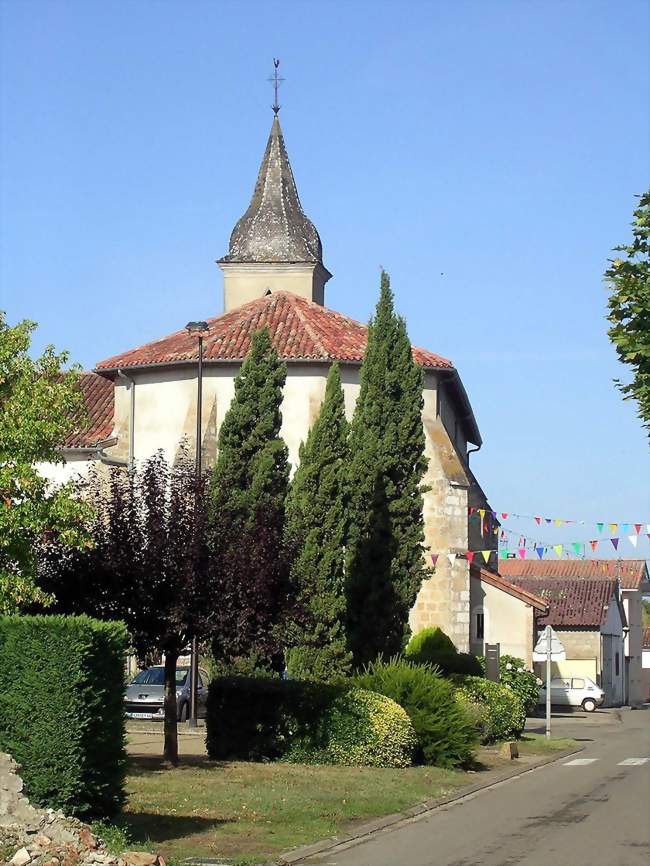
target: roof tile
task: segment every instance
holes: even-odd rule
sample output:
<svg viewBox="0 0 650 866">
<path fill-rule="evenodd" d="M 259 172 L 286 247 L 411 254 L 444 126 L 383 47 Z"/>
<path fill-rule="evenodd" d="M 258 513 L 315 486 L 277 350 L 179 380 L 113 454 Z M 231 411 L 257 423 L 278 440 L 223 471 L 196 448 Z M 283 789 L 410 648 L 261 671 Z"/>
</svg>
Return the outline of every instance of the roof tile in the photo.
<svg viewBox="0 0 650 866">
<path fill-rule="evenodd" d="M 648 581 L 648 572 L 645 560 L 625 559 L 621 560 L 603 559 L 568 560 L 527 560 L 507 559 L 499 562 L 499 572 L 509 579 L 517 577 L 528 578 L 546 578 L 613 579 L 620 577 L 622 589 L 638 589 L 641 582 Z"/>
<path fill-rule="evenodd" d="M 365 355 L 368 327 L 342 314 L 288 292 L 274 292 L 221 315 L 207 320 L 209 329 L 204 338 L 204 362 L 242 361 L 248 353 L 254 331 L 268 325 L 272 342 L 281 359 L 288 361 L 311 360 L 329 362 L 336 360 L 360 363 Z M 98 363 L 96 369 L 101 370 L 195 362 L 198 356 L 197 338 L 181 330 L 132 350 L 121 353 Z M 443 357 L 423 349 L 413 348 L 413 355 L 416 361 L 425 368 L 454 370 L 453 364 Z"/>
<path fill-rule="evenodd" d="M 113 427 L 114 403 L 114 385 L 112 381 L 93 372 L 82 372 L 79 377 L 79 386 L 83 394 L 86 406 L 87 416 L 79 425 L 68 434 L 64 444 L 64 448 L 88 448 L 109 437 Z"/>
<path fill-rule="evenodd" d="M 549 605 L 548 613 L 539 617 L 538 622 L 541 626 L 548 625 L 570 627 L 600 627 L 605 619 L 610 601 L 616 596 L 617 580 L 599 579 L 584 580 L 580 578 L 569 579 L 549 578 L 526 578 L 511 576 L 510 580 L 519 587 L 544 599 Z"/>
</svg>

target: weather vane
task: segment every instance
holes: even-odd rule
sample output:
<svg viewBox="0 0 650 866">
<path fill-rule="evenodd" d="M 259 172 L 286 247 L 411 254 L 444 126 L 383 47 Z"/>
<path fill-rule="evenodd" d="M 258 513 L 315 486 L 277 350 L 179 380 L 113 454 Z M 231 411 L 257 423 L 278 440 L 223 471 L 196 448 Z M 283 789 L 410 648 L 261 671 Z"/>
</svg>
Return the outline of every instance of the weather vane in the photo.
<svg viewBox="0 0 650 866">
<path fill-rule="evenodd" d="M 280 60 L 275 58 L 273 59 L 274 69 L 274 74 L 266 80 L 274 84 L 274 103 L 272 107 L 275 115 L 277 115 L 281 107 L 278 101 L 278 92 L 280 84 L 286 79 L 279 76 L 278 72 L 278 68 L 280 64 Z"/>
</svg>

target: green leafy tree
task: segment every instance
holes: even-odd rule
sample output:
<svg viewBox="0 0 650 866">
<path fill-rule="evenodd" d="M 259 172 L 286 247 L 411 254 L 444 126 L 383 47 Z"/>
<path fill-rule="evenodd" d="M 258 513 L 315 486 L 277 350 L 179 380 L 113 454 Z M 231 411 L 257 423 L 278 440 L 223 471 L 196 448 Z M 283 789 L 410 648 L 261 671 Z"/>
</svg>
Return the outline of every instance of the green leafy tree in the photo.
<svg viewBox="0 0 650 866">
<path fill-rule="evenodd" d="M 56 488 L 38 471 L 38 463 L 63 463 L 60 450 L 68 433 L 82 424 L 85 409 L 75 370 L 62 371 L 68 360 L 67 352 L 58 353 L 50 346 L 34 361 L 29 354 L 32 333 L 37 325 L 26 320 L 14 326 L 7 325 L 4 313 L 0 310 L 0 613 L 14 613 L 34 602 L 47 603 L 48 598 L 36 585 L 36 550 L 44 536 L 56 537 L 64 545 L 81 546 L 88 541 L 83 527 L 88 508 L 74 496 L 70 484 Z"/>
<path fill-rule="evenodd" d="M 345 552 L 347 497 L 348 424 L 345 416 L 344 399 L 338 365 L 334 363 L 329 372 L 324 400 L 319 414 L 300 450 L 300 462 L 295 474 L 287 502 L 287 546 L 294 554 L 291 575 L 292 593 L 296 599 L 298 615 L 290 632 L 292 645 L 287 654 L 287 666 L 291 678 L 330 681 L 349 674 L 351 663 L 346 637 Z"/>
<path fill-rule="evenodd" d="M 612 323 L 608 333 L 616 349 L 621 362 L 630 366 L 633 372 L 632 381 L 626 384 L 616 381 L 625 398 L 637 400 L 639 418 L 650 432 L 650 190 L 639 197 L 639 205 L 635 211 L 632 226 L 633 241 L 628 245 L 617 246 L 614 251 L 624 254 L 610 261 L 610 266 L 604 274 L 610 289 L 608 322 Z"/>
<path fill-rule="evenodd" d="M 367 348 L 362 367 L 360 393 L 351 427 L 349 480 L 351 493 L 350 524 L 346 569 L 348 608 L 348 637 L 356 666 L 371 661 L 381 654 L 390 656 L 402 651 L 409 637 L 408 616 L 427 571 L 424 560 L 423 500 L 420 484 L 426 469 L 424 432 L 421 418 L 423 378 L 421 368 L 414 362 L 404 320 L 396 315 L 388 275 L 382 271 L 380 298 L 369 328 Z"/>
<path fill-rule="evenodd" d="M 215 659 L 227 666 L 237 665 L 245 672 L 248 659 L 253 667 L 269 670 L 281 670 L 284 664 L 283 642 L 280 627 L 286 613 L 288 601 L 288 562 L 284 542 L 285 506 L 289 479 L 288 450 L 280 436 L 282 392 L 287 372 L 272 346 L 268 328 L 254 333 L 250 351 L 235 381 L 234 397 L 219 431 L 218 456 L 211 480 L 211 542 L 222 571 L 224 603 L 230 614 L 221 624 L 213 644 Z"/>
</svg>

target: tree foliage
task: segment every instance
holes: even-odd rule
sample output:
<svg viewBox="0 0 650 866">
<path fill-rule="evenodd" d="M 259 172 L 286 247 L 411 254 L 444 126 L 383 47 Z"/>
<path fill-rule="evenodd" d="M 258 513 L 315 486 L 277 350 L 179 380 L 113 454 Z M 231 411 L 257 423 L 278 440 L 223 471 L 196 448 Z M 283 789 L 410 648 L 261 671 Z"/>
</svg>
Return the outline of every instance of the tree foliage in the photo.
<svg viewBox="0 0 650 866">
<path fill-rule="evenodd" d="M 324 400 L 320 412 L 300 450 L 300 459 L 287 500 L 287 522 L 286 533 L 288 548 L 294 553 L 291 571 L 291 591 L 297 602 L 298 615 L 291 630 L 291 646 L 287 655 L 287 667 L 291 678 L 330 681 L 349 673 L 351 662 L 346 635 L 345 554 L 347 499 L 348 424 L 345 415 L 344 399 L 338 365 L 334 363 L 329 372 Z"/>
<path fill-rule="evenodd" d="M 35 323 L 24 321 L 14 326 L 7 325 L 4 313 L 0 312 L 0 613 L 14 613 L 35 601 L 46 603 L 48 597 L 35 585 L 36 565 L 34 552 L 44 534 L 52 534 L 64 545 L 80 546 L 87 542 L 82 523 L 88 509 L 74 496 L 70 484 L 56 488 L 38 471 L 38 463 L 63 463 L 60 450 L 68 433 L 77 426 L 84 413 L 83 397 L 77 386 L 76 369 L 62 372 L 69 359 L 66 352 L 57 353 L 51 345 L 35 361 L 28 355 Z"/>
<path fill-rule="evenodd" d="M 173 763 L 177 761 L 175 670 L 179 655 L 193 638 L 201 639 L 209 636 L 215 625 L 215 609 L 224 603 L 219 594 L 218 571 L 208 546 L 207 480 L 196 476 L 193 464 L 184 449 L 174 466 L 170 466 L 159 451 L 131 476 L 119 469 L 91 474 L 80 486 L 80 492 L 93 508 L 89 525 L 92 547 L 82 550 L 73 550 L 54 543 L 46 544 L 41 554 L 40 579 L 45 589 L 56 597 L 56 611 L 71 614 L 87 614 L 104 620 L 124 620 L 140 658 L 154 652 L 165 653 L 165 757 Z"/>
<path fill-rule="evenodd" d="M 395 314 L 388 274 L 382 271 L 380 296 L 375 315 L 369 326 L 368 343 L 361 371 L 360 393 L 351 427 L 349 480 L 351 495 L 349 544 L 347 554 L 348 635 L 356 666 L 371 661 L 381 653 L 392 655 L 401 652 L 409 636 L 408 617 L 426 572 L 424 557 L 423 501 L 420 485 L 426 469 L 424 432 L 421 419 L 423 378 L 421 369 L 414 362 L 404 320 Z"/>
<path fill-rule="evenodd" d="M 239 663 L 243 672 L 249 666 L 270 670 L 281 670 L 284 663 L 281 627 L 287 607 L 289 566 L 284 544 L 285 504 L 289 479 L 288 450 L 280 436 L 282 392 L 286 376 L 286 366 L 279 361 L 267 328 L 254 333 L 250 351 L 235 381 L 234 397 L 219 431 L 218 456 L 211 480 L 211 543 L 222 573 L 220 607 L 229 613 L 222 618 L 213 643 L 215 658 L 227 666 Z"/>
<path fill-rule="evenodd" d="M 639 204 L 635 211 L 632 226 L 632 243 L 614 248 L 623 255 L 610 261 L 610 266 L 604 274 L 610 289 L 608 320 L 611 324 L 608 333 L 616 349 L 621 362 L 631 367 L 633 374 L 632 382 L 624 384 L 617 380 L 617 384 L 626 399 L 633 399 L 637 401 L 639 415 L 645 427 L 650 431 L 650 189 L 639 197 Z"/>
</svg>

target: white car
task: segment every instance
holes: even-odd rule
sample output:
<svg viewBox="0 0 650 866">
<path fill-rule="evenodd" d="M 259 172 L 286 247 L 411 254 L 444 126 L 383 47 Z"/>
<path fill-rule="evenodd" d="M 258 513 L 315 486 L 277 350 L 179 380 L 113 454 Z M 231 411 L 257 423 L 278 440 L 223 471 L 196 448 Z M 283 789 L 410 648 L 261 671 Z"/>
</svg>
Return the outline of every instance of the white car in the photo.
<svg viewBox="0 0 650 866">
<path fill-rule="evenodd" d="M 587 712 L 594 712 L 604 701 L 605 695 L 602 689 L 588 677 L 573 677 L 571 678 L 556 678 L 551 680 L 551 705 L 566 705 L 576 707 L 581 707 Z M 539 690 L 538 702 L 543 705 L 546 701 L 546 688 L 544 684 Z"/>
</svg>

